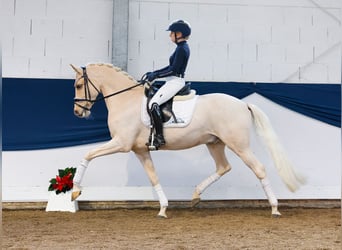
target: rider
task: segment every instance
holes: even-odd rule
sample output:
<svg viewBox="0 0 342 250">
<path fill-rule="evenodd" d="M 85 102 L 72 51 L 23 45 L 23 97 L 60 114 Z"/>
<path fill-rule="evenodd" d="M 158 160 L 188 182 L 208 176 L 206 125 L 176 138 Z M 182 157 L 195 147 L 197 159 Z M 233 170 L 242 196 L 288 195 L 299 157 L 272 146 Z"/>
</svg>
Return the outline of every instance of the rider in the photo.
<svg viewBox="0 0 342 250">
<path fill-rule="evenodd" d="M 152 142 L 147 143 L 148 146 L 154 146 L 156 149 L 166 143 L 163 134 L 163 125 L 160 105 L 166 102 L 174 96 L 180 90 L 185 86 L 185 82 L 184 77 L 186 68 L 190 54 L 190 50 L 187 41 L 191 33 L 191 28 L 189 23 L 183 20 L 177 20 L 170 24 L 167 31 L 170 31 L 170 38 L 177 46 L 175 50 L 169 59 L 169 65 L 161 69 L 151 72 L 146 73 L 147 80 L 151 82 L 158 78 L 162 78 L 166 77 L 166 82 L 156 93 L 149 102 L 149 106 L 151 117 L 152 118 L 156 134 L 152 145 L 150 145 Z"/>
</svg>

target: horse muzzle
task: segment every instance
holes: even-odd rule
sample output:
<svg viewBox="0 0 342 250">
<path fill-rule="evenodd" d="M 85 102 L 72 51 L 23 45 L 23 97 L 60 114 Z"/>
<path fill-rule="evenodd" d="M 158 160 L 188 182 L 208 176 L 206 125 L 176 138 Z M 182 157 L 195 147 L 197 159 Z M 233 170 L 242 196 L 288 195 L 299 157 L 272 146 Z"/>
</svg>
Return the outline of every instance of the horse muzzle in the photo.
<svg viewBox="0 0 342 250">
<path fill-rule="evenodd" d="M 75 102 L 74 111 L 74 115 L 80 118 L 86 118 L 90 116 L 91 112 L 89 108 L 81 105 Z"/>
</svg>

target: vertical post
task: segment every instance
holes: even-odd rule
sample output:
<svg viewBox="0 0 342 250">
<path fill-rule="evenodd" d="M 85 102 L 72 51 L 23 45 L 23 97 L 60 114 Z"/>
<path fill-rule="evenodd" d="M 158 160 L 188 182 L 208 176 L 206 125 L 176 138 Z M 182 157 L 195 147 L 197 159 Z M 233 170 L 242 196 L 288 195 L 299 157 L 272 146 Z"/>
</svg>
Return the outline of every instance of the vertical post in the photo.
<svg viewBox="0 0 342 250">
<path fill-rule="evenodd" d="M 113 0 L 113 12 L 112 35 L 112 64 L 123 69 L 123 70 L 127 71 L 128 53 L 128 33 L 129 11 L 129 0 Z"/>
</svg>

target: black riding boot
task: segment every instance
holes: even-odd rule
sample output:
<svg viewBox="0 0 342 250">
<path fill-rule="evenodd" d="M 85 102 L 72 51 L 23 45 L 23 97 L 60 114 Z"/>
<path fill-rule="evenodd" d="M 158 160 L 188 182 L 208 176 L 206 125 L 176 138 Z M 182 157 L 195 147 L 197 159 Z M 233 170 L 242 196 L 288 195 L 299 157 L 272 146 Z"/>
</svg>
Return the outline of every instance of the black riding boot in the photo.
<svg viewBox="0 0 342 250">
<path fill-rule="evenodd" d="M 157 103 L 153 103 L 152 105 L 151 112 L 151 118 L 153 119 L 153 123 L 155 131 L 155 135 L 152 141 L 150 146 L 154 146 L 156 151 L 160 146 L 165 145 L 165 142 L 166 144 L 163 134 L 163 124 L 161 111 L 159 106 Z"/>
</svg>

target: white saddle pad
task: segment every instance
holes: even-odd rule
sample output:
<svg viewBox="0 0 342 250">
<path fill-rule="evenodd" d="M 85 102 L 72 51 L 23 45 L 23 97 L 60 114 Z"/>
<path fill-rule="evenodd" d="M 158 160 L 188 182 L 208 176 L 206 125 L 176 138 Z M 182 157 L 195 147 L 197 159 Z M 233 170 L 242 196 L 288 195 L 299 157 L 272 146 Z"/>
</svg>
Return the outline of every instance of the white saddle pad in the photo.
<svg viewBox="0 0 342 250">
<path fill-rule="evenodd" d="M 173 111 L 176 117 L 177 121 L 176 123 L 173 118 L 172 116 L 170 120 L 164 123 L 164 127 L 186 127 L 190 122 L 191 121 L 198 95 L 194 95 L 194 97 L 190 99 L 186 100 L 174 100 L 173 105 Z M 146 107 L 147 103 L 147 99 L 148 98 L 144 97 L 142 102 L 141 109 L 141 117 L 142 121 L 145 126 L 150 126 L 151 124 L 150 118 L 147 112 Z"/>
</svg>

